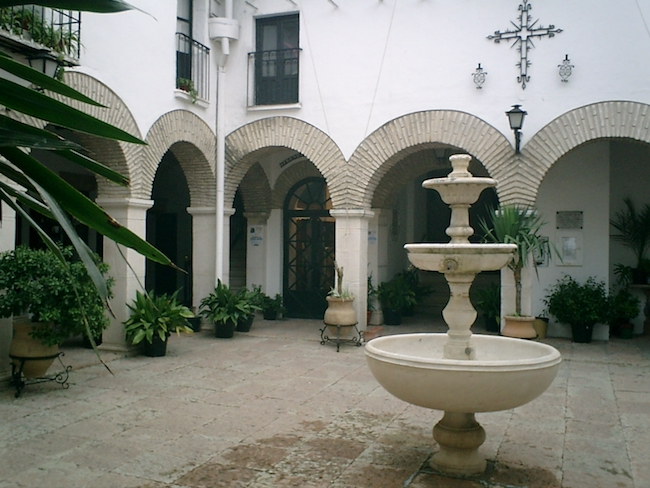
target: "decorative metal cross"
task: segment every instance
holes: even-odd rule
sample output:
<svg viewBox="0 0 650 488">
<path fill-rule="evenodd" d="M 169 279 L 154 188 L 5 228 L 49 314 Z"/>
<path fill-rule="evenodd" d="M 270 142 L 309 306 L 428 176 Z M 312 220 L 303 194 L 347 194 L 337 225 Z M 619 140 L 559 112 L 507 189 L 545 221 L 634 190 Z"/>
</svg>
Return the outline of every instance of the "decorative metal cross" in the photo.
<svg viewBox="0 0 650 488">
<path fill-rule="evenodd" d="M 541 38 L 545 36 L 554 37 L 556 33 L 561 33 L 562 29 L 557 29 L 554 25 L 534 27 L 539 20 L 536 20 L 531 23 L 529 13 L 532 7 L 527 0 L 523 0 L 523 3 L 519 5 L 519 26 L 511 21 L 516 30 L 496 31 L 487 38 L 499 44 L 501 40 L 508 40 L 515 39 L 511 46 L 517 45 L 520 55 L 520 59 L 517 65 L 520 69 L 520 75 L 517 79 L 522 86 L 522 90 L 526 88 L 526 84 L 530 79 L 526 69 L 532 64 L 528 59 L 528 52 L 530 48 L 534 48 L 533 39 L 536 37 Z"/>
</svg>

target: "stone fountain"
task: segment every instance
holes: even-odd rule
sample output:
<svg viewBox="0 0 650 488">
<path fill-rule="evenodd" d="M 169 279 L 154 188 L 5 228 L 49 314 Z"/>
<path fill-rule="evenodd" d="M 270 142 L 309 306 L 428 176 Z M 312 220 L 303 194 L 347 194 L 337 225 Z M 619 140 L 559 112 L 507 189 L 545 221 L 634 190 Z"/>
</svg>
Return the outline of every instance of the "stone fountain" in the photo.
<svg viewBox="0 0 650 488">
<path fill-rule="evenodd" d="M 423 183 L 423 187 L 437 190 L 452 210 L 450 225 L 446 231 L 452 240 L 445 244 L 406 244 L 410 261 L 416 268 L 443 273 L 449 285 L 451 297 L 442 314 L 449 328 L 447 334 L 405 334 L 379 337 L 367 343 L 365 349 L 369 368 L 379 383 L 394 396 L 414 405 L 444 411 L 443 418 L 433 427 L 433 436 L 441 448 L 431 459 L 431 467 L 445 474 L 466 476 L 484 473 L 487 461 L 477 451 L 485 439 L 485 431 L 475 418 L 475 413 L 505 410 L 520 406 L 535 399 L 549 387 L 556 375 L 561 361 L 561 355 L 555 348 L 538 342 L 488 335 L 472 335 L 470 328 L 478 316 L 469 299 L 469 291 L 476 274 L 482 271 L 499 270 L 510 262 L 516 249 L 515 244 L 471 244 L 468 239 L 474 232 L 469 223 L 469 207 L 476 202 L 483 190 L 496 185 L 495 179 L 473 177 L 468 168 L 471 157 L 467 155 L 450 156 L 453 170 L 447 177 L 428 180 Z"/>
</svg>

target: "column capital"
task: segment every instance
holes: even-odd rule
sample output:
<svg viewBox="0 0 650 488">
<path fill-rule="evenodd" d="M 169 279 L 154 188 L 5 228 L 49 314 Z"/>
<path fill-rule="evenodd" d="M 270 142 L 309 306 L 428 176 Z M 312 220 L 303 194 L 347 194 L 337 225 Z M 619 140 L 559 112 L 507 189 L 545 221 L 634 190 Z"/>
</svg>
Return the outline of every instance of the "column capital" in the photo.
<svg viewBox="0 0 650 488">
<path fill-rule="evenodd" d="M 215 207 L 187 207 L 186 210 L 190 215 L 215 215 L 216 211 Z"/>
<path fill-rule="evenodd" d="M 330 215 L 336 218 L 363 218 L 370 219 L 374 217 L 374 213 L 372 210 L 360 208 L 344 208 L 342 209 L 334 209 L 330 210 Z"/>
<path fill-rule="evenodd" d="M 125 207 L 148 209 L 152 207 L 155 201 L 149 199 L 127 198 L 97 198 L 96 201 L 97 205 L 104 207 L 114 208 Z"/>
<path fill-rule="evenodd" d="M 265 224 L 270 216 L 270 212 L 244 212 L 244 217 L 247 218 L 249 224 Z"/>
</svg>

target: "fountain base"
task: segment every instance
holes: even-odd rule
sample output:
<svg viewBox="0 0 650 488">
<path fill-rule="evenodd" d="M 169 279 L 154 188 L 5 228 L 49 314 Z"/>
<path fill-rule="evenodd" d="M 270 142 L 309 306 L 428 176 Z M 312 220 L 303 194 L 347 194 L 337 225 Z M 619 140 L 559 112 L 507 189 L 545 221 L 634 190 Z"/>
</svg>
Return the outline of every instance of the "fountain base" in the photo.
<svg viewBox="0 0 650 488">
<path fill-rule="evenodd" d="M 445 412 L 443 418 L 433 427 L 433 436 L 441 448 L 432 458 L 430 462 L 431 467 L 445 475 L 458 476 L 469 476 L 481 474 L 485 472 L 487 464 L 486 460 L 479 454 L 478 449 L 486 439 L 485 429 L 475 420 L 475 414 L 469 413 Z"/>
</svg>

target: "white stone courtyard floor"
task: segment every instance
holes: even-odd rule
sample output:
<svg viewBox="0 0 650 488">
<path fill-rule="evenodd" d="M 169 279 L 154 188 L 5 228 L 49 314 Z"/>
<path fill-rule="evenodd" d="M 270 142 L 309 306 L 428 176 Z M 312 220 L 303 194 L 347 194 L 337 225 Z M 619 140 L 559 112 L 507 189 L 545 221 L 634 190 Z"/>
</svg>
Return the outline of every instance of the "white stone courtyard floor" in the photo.
<svg viewBox="0 0 650 488">
<path fill-rule="evenodd" d="M 29 487 L 126 487 L 157 488 L 242 487 L 419 488 L 574 487 L 579 488 L 650 487 L 650 337 L 576 345 L 565 339 L 545 339 L 561 351 L 564 360 L 557 378 L 548 391 L 528 405 L 509 411 L 476 415 L 488 434 L 481 451 L 490 462 L 487 475 L 473 479 L 455 479 L 439 476 L 428 468 L 428 459 L 437 448 L 430 431 L 442 414 L 406 404 L 381 389 L 366 367 L 363 348 L 343 344 L 338 354 L 333 344 L 320 345 L 320 322 L 299 320 L 265 321 L 258 317 L 250 333 L 237 333 L 233 339 L 215 339 L 210 331 L 171 339 L 166 358 L 126 357 L 102 353 L 115 376 L 98 364 L 92 353 L 73 342 L 65 346 L 65 361 L 72 366 L 69 390 L 52 383 L 27 386 L 19 399 L 6 383 L 0 389 L 0 488 Z M 384 327 L 384 334 L 442 330 L 442 325 L 416 316 L 398 327 Z"/>
</svg>

